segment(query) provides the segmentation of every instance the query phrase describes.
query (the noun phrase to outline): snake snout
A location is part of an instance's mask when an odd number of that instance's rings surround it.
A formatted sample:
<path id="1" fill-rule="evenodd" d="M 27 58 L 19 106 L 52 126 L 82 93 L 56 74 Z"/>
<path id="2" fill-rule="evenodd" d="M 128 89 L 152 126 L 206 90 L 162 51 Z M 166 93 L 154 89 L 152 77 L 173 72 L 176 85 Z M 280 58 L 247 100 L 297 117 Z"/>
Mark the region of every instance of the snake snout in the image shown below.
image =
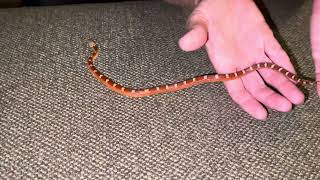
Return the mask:
<path id="1" fill-rule="evenodd" d="M 91 46 L 91 48 L 95 46 L 96 44 L 94 41 L 90 40 L 88 40 L 88 44 L 90 48 Z"/>

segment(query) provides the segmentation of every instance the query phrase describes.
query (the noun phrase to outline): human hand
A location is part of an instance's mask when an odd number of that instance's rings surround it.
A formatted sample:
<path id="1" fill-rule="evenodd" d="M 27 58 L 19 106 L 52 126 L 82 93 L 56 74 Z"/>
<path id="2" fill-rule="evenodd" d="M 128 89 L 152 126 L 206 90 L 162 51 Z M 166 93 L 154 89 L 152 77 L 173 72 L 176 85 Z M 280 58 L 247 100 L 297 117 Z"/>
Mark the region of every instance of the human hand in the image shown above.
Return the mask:
<path id="1" fill-rule="evenodd" d="M 205 45 L 208 55 L 217 73 L 231 73 L 245 68 L 260 62 L 273 62 L 287 69 L 293 73 L 296 73 L 288 56 L 276 39 L 253 0 L 244 0 L 240 1 L 234 0 L 202 0 L 194 10 L 189 19 L 189 26 L 191 30 L 181 38 L 179 42 L 180 48 L 186 51 L 193 51 Z M 267 112 L 263 105 L 276 110 L 284 112 L 290 111 L 293 104 L 301 104 L 304 100 L 304 95 L 294 84 L 281 74 L 267 69 L 262 69 L 251 73 L 240 79 L 224 82 L 226 88 L 232 99 L 254 118 L 262 120 L 267 119 Z M 279 91 L 279 94 L 267 86 L 265 82 Z"/>
<path id="2" fill-rule="evenodd" d="M 314 0 L 313 5 L 313 11 L 311 25 L 311 35 L 312 49 L 312 53 L 314 61 L 316 72 L 316 78 L 319 83 L 320 79 L 320 0 Z M 318 82 L 317 88 L 319 96 L 320 96 L 320 85 Z"/>

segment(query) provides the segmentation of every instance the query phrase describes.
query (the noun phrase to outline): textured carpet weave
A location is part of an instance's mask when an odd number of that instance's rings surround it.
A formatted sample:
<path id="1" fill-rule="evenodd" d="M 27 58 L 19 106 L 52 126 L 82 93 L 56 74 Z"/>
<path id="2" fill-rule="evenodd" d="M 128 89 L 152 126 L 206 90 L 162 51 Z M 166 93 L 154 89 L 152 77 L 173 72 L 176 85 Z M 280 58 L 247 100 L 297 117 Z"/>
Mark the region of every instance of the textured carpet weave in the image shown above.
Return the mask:
<path id="1" fill-rule="evenodd" d="M 188 53 L 180 51 L 176 42 L 185 32 L 186 10 L 156 1 L 130 2 L 7 9 L 0 9 L 0 179 L 228 179 L 236 178 L 257 179 L 320 179 L 320 102 L 314 88 L 304 89 L 307 96 L 306 102 L 287 114 L 270 110 L 269 121 L 260 122 L 253 119 L 232 102 L 222 84 L 207 84 L 170 94 L 138 99 L 131 99 L 114 93 L 104 87 L 90 75 L 86 67 L 86 59 L 91 50 L 81 39 L 88 38 L 95 39 L 102 50 L 96 67 L 116 81 L 129 87 L 142 88 L 180 81 L 196 75 L 214 72 L 204 50 Z M 292 58 L 299 73 L 308 77 L 314 76 L 309 40 L 309 20 L 311 12 L 311 1 L 307 1 L 286 19 L 271 14 L 280 36 Z"/>

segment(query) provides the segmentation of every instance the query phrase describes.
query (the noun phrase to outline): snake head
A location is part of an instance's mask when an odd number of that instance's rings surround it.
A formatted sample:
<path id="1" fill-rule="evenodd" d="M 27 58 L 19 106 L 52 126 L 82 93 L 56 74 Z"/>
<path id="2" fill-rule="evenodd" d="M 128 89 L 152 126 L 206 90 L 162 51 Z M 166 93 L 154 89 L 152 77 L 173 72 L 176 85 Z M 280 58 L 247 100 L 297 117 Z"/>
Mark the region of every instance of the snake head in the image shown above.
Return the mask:
<path id="1" fill-rule="evenodd" d="M 96 46 L 96 44 L 93 40 L 89 40 L 87 41 L 89 46 L 89 47 L 94 48 L 92 47 Z"/>

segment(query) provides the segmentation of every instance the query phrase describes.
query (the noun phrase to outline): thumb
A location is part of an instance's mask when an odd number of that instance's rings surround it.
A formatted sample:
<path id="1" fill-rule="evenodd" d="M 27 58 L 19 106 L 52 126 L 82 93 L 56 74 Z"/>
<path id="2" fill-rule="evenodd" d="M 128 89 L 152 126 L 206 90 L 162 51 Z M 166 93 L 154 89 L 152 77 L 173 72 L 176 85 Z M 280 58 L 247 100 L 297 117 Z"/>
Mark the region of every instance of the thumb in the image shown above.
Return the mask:
<path id="1" fill-rule="evenodd" d="M 207 42 L 208 36 L 207 24 L 202 21 L 198 20 L 197 22 L 193 17 L 190 22 L 191 26 L 192 25 L 190 29 L 179 41 L 179 45 L 182 50 L 187 51 L 192 51 L 196 50 L 200 48 Z"/>

